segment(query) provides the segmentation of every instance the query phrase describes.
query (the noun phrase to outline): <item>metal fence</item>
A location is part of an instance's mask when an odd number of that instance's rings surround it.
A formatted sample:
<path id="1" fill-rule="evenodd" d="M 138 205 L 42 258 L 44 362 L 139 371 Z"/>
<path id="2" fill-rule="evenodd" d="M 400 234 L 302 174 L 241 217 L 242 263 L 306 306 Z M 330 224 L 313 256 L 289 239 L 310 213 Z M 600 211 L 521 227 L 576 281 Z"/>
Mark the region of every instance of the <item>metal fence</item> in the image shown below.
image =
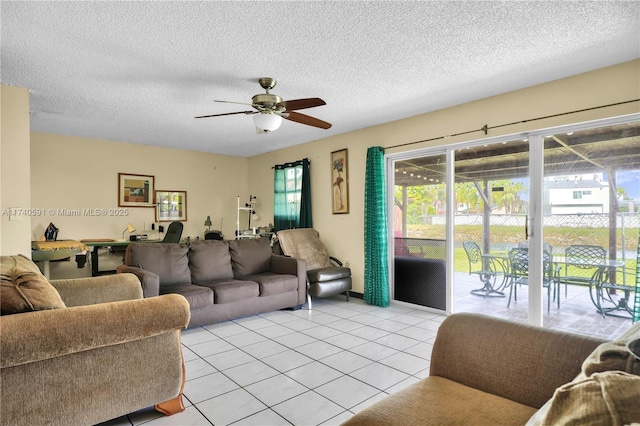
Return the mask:
<path id="1" fill-rule="evenodd" d="M 548 227 L 594 228 L 609 228 L 609 214 L 556 214 L 543 217 L 543 226 Z M 490 217 L 490 225 L 503 226 L 524 226 L 526 221 L 527 216 L 522 214 L 492 214 Z M 446 225 L 446 216 L 442 215 L 424 215 L 422 216 L 411 216 L 407 217 L 407 224 L 412 225 Z M 636 213 L 618 213 L 616 221 L 617 227 L 621 229 L 628 228 L 640 228 L 640 214 Z M 476 214 L 456 214 L 454 217 L 455 225 L 483 225 L 483 216 Z"/>
<path id="2" fill-rule="evenodd" d="M 398 238 L 395 239 L 395 254 L 402 256 L 412 256 L 433 259 L 445 260 L 446 252 L 445 240 L 421 238 Z"/>

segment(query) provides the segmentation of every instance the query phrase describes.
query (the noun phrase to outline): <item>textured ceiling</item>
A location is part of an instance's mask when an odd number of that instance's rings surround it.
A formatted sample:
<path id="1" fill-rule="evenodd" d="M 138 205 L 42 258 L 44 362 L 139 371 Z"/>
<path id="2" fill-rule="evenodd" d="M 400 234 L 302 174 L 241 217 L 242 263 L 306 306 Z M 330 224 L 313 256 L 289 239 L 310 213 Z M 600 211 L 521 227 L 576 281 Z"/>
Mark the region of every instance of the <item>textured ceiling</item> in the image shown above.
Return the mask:
<path id="1" fill-rule="evenodd" d="M 1 2 L 1 82 L 30 89 L 31 130 L 243 156 L 250 156 L 378 124 L 635 59 L 640 57 L 640 5 L 637 1 L 579 2 L 372 2 L 322 1 L 248 2 Z M 194 116 L 246 110 L 246 106 L 212 102 L 216 99 L 250 103 L 252 96 L 263 92 L 256 79 L 267 76 L 277 78 L 278 84 L 272 92 L 286 99 L 321 97 L 328 105 L 302 111 L 334 125 L 328 131 L 285 120 L 278 131 L 257 136 L 251 116 L 237 115 L 195 120 Z"/>

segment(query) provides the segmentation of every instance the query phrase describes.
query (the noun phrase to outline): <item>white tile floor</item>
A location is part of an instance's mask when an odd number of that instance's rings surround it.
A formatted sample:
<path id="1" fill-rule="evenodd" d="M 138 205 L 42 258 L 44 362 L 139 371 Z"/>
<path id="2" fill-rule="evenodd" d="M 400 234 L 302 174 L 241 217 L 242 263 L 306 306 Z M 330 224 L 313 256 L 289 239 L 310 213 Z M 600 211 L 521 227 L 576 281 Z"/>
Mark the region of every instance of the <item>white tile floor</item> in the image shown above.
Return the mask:
<path id="1" fill-rule="evenodd" d="M 187 377 L 184 393 L 187 410 L 167 418 L 149 408 L 109 421 L 108 425 L 280 425 L 338 425 L 362 409 L 392 393 L 427 376 L 432 346 L 436 331 L 444 316 L 422 310 L 393 305 L 388 308 L 378 308 L 353 298 L 347 303 L 344 297 L 314 300 L 313 310 L 277 311 L 183 331 L 183 340 Z"/>
<path id="2" fill-rule="evenodd" d="M 314 299 L 313 310 L 278 311 L 184 331 L 183 340 L 187 371 L 185 394 L 186 411 L 166 418 L 150 408 L 107 422 L 106 425 L 219 425 L 226 424 L 249 425 L 337 425 L 367 406 L 428 375 L 431 351 L 436 332 L 445 316 L 394 304 L 388 308 L 373 307 L 353 297 L 349 303 L 341 297 L 329 299 Z M 569 286 L 569 295 L 562 297 L 560 310 L 554 305 L 544 316 L 546 327 L 609 339 L 615 337 L 632 324 L 630 320 L 597 314 L 585 287 Z M 519 293 L 519 300 L 507 308 L 506 298 L 485 298 L 471 295 L 470 290 L 479 286 L 477 278 L 461 273 L 456 276 L 455 302 L 457 312 L 477 312 L 525 323 L 527 316 L 526 290 Z M 51 266 L 52 279 L 90 276 L 90 266 L 78 269 L 74 262 L 54 262 Z M 123 259 L 121 255 L 105 255 L 100 264 L 114 268 Z"/>

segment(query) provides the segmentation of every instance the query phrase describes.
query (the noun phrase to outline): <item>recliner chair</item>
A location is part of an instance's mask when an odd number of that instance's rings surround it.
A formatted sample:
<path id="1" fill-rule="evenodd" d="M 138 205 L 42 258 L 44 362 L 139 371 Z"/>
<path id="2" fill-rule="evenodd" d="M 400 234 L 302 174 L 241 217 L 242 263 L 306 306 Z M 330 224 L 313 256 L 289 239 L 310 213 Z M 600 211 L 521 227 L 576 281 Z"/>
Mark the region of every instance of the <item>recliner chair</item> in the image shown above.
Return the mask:
<path id="1" fill-rule="evenodd" d="M 307 264 L 307 299 L 309 310 L 312 306 L 311 296 L 320 298 L 332 296 L 338 294 L 345 293 L 347 301 L 349 300 L 349 293 L 352 283 L 350 268 L 346 267 L 337 259 L 329 255 L 326 248 L 319 238 L 319 234 L 315 229 L 304 228 L 300 229 L 282 230 L 277 232 L 278 243 L 284 255 L 304 259 Z"/>

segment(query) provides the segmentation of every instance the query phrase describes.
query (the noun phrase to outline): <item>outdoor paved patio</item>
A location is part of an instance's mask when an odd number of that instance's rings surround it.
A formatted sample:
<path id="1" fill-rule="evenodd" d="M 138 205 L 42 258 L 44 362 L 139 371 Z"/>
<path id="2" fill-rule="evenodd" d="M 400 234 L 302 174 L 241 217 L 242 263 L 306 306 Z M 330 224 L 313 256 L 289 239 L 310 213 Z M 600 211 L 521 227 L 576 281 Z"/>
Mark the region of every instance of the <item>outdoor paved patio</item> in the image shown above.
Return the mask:
<path id="1" fill-rule="evenodd" d="M 613 339 L 629 327 L 632 323 L 631 319 L 608 315 L 604 317 L 597 311 L 590 297 L 588 287 L 571 285 L 568 286 L 568 294 L 565 298 L 564 284 L 560 291 L 560 308 L 558 309 L 556 301 L 552 301 L 550 313 L 547 313 L 546 290 L 543 297 L 544 310 L 543 315 L 543 325 L 549 328 L 567 331 L 609 339 Z M 469 291 L 483 287 L 477 276 L 463 273 L 456 273 L 455 277 L 456 285 L 454 292 L 454 312 L 473 312 L 482 313 L 515 321 L 526 323 L 527 319 L 528 287 L 523 285 L 518 292 L 518 301 L 512 300 L 509 308 L 507 308 L 508 298 L 508 288 L 504 297 L 484 297 L 473 295 Z M 633 293 L 631 293 L 631 304 L 633 301 Z"/>

